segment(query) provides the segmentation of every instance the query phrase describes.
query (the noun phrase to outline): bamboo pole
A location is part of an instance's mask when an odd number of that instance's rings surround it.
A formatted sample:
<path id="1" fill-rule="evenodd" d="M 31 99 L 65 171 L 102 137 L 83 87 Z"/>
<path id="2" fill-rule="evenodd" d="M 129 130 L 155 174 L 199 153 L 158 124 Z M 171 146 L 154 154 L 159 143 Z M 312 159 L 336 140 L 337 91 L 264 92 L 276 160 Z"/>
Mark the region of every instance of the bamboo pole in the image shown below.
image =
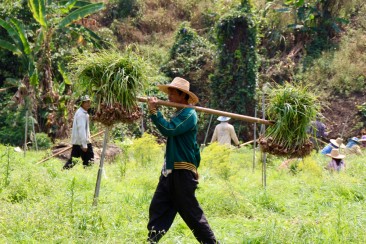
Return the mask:
<path id="1" fill-rule="evenodd" d="M 24 157 L 26 156 L 27 144 L 28 128 L 28 110 L 26 110 L 25 121 L 25 129 L 24 144 Z"/>
<path id="2" fill-rule="evenodd" d="M 70 146 L 66 148 L 46 158 L 36 163 L 37 164 L 43 163 L 44 162 L 62 153 L 71 149 L 73 147 L 71 146 Z M 103 133 L 105 131 L 101 131 L 91 136 L 91 138 L 95 137 Z"/>
<path id="3" fill-rule="evenodd" d="M 109 127 L 106 127 L 105 134 L 104 132 L 103 148 L 100 160 L 100 163 L 98 171 L 96 184 L 93 201 L 93 206 L 97 206 L 98 205 L 99 191 L 100 193 L 101 178 L 103 171 L 104 173 L 103 169 L 105 156 L 107 143 L 108 139 Z"/>
<path id="4" fill-rule="evenodd" d="M 250 144 L 254 142 L 257 142 L 258 140 L 257 138 L 256 140 L 252 140 L 244 143 L 239 145 L 241 146 L 239 147 L 244 146 Z"/>
<path id="5" fill-rule="evenodd" d="M 190 105 L 181 104 L 167 101 L 158 100 L 157 104 L 171 107 L 186 108 L 192 108 L 196 110 L 197 111 L 204 112 L 210 114 L 214 114 L 216 115 L 230 117 L 236 119 L 242 120 L 247 122 L 251 122 L 263 124 L 267 125 L 271 125 L 275 122 L 267 120 L 238 114 L 223 111 L 202 107 Z M 141 97 L 137 97 L 137 100 L 141 102 L 147 102 L 147 98 Z"/>

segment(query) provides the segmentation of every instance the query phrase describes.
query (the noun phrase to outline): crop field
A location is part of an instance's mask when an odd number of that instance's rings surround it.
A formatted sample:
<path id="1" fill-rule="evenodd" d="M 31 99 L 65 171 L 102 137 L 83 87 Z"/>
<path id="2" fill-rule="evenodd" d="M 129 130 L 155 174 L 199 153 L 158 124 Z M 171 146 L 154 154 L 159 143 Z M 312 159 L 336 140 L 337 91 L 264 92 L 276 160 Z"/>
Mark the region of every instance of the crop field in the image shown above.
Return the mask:
<path id="1" fill-rule="evenodd" d="M 328 172 L 325 167 L 331 158 L 314 153 L 302 159 L 296 159 L 286 167 L 280 167 L 284 159 L 267 154 L 266 187 L 262 185 L 262 170 L 261 155 L 258 150 L 253 164 L 253 148 L 230 149 L 213 143 L 202 150 L 202 160 L 199 168 L 200 182 L 196 195 L 216 236 L 221 243 L 233 244 L 240 243 L 366 243 L 366 213 L 366 179 L 365 156 L 347 156 L 345 160 L 347 166 L 346 170 L 339 173 Z M 148 208 L 157 183 L 164 153 L 163 145 L 157 144 L 152 136 L 145 133 L 144 137 L 127 142 L 114 142 L 123 149 L 123 153 L 115 158 L 106 162 L 97 206 L 92 206 L 98 168 L 97 164 L 85 170 L 80 162 L 71 170 L 61 170 L 64 161 L 54 158 L 39 165 L 35 163 L 50 155 L 49 151 L 27 151 L 25 155 L 14 151 L 12 147 L 0 145 L 0 242 L 5 243 L 145 243 L 147 235 Z M 170 230 L 162 239 L 160 243 L 197 243 L 193 235 L 178 215 Z"/>

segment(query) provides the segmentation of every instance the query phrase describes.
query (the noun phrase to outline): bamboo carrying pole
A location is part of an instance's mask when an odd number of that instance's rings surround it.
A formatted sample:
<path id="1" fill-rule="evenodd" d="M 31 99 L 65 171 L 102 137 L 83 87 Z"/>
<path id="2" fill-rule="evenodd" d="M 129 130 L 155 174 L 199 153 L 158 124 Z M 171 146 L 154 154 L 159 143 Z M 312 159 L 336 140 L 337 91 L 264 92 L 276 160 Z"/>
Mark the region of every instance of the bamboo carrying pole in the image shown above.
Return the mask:
<path id="1" fill-rule="evenodd" d="M 46 158 L 36 163 L 37 164 L 43 163 L 44 162 L 62 153 L 71 149 L 73 147 L 71 146 L 70 146 L 66 148 Z M 95 137 L 103 133 L 105 131 L 101 131 L 91 136 L 91 138 Z"/>
<path id="2" fill-rule="evenodd" d="M 100 193 L 101 178 L 103 171 L 104 162 L 106 150 L 107 143 L 108 139 L 109 127 L 106 127 L 105 133 L 104 134 L 103 147 L 102 154 L 100 159 L 100 163 L 98 171 L 96 184 L 93 201 L 93 206 L 97 206 L 98 205 L 99 191 Z"/>
<path id="3" fill-rule="evenodd" d="M 258 142 L 258 139 L 254 140 L 253 140 L 240 144 L 240 146 L 244 146 L 255 142 Z"/>
<path id="4" fill-rule="evenodd" d="M 171 107 L 186 108 L 193 108 L 197 111 L 204 112 L 210 114 L 214 114 L 216 115 L 230 117 L 236 119 L 242 120 L 247 122 L 251 122 L 263 124 L 267 125 L 271 125 L 275 122 L 269 120 L 261 119 L 249 116 L 242 115 L 228 112 L 202 107 L 189 105 L 182 104 L 166 101 L 158 100 L 157 104 Z M 147 102 L 147 98 L 141 97 L 137 97 L 137 100 L 141 102 Z"/>

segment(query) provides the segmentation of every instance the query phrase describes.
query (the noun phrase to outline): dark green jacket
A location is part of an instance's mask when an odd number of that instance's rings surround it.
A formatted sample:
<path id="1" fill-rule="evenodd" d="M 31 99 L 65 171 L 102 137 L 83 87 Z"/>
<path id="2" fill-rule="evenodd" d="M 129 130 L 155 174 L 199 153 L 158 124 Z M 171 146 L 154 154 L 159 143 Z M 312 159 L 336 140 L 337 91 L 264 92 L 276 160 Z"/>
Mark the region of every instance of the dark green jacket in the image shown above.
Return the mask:
<path id="1" fill-rule="evenodd" d="M 168 122 L 158 110 L 157 115 L 152 115 L 150 116 L 153 122 L 157 127 L 162 134 L 167 137 L 166 154 L 166 169 L 174 169 L 174 163 L 189 163 L 193 164 L 197 169 L 200 162 L 200 154 L 199 147 L 196 140 L 197 132 L 197 126 L 198 120 L 196 112 L 193 108 L 185 108 L 176 112 Z"/>

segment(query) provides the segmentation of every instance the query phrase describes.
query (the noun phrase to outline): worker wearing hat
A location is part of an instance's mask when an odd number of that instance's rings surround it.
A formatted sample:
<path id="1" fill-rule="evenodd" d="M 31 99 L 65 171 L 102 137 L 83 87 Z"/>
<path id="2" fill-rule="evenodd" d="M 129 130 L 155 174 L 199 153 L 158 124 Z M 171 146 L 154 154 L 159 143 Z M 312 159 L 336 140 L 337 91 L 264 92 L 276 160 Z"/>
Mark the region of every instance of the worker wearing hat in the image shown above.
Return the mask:
<path id="1" fill-rule="evenodd" d="M 345 148 L 345 145 L 343 144 L 343 140 L 342 138 L 339 138 L 335 139 L 330 139 L 330 143 L 324 147 L 320 153 L 324 155 L 331 153 L 332 149 L 336 149 Z"/>
<path id="2" fill-rule="evenodd" d="M 218 243 L 198 202 L 195 195 L 195 190 L 197 189 L 198 179 L 197 169 L 200 163 L 200 152 L 198 144 L 196 140 L 198 127 L 198 118 L 195 109 L 190 107 L 182 108 L 178 108 L 172 117 L 168 120 L 164 118 L 162 114 L 158 110 L 156 97 L 148 98 L 148 107 L 152 121 L 163 136 L 167 137 L 165 157 L 159 182 L 149 208 L 148 237 L 148 242 L 153 243 L 157 243 L 161 238 L 170 228 L 177 213 L 179 214 L 191 230 L 199 243 L 213 244 Z M 186 105 L 195 105 L 198 101 L 198 97 L 190 91 L 190 83 L 186 80 L 177 76 L 169 85 L 158 85 L 159 89 L 168 95 L 169 101 Z"/>
<path id="3" fill-rule="evenodd" d="M 346 146 L 345 153 L 347 154 L 351 154 L 362 155 L 362 152 L 360 146 L 360 139 L 356 137 L 351 137 L 353 138 L 350 138 Z"/>
<path id="4" fill-rule="evenodd" d="M 239 141 L 235 132 L 233 125 L 229 124 L 228 122 L 230 119 L 230 117 L 222 116 L 220 116 L 216 119 L 221 122 L 219 123 L 221 124 L 216 125 L 211 141 L 211 143 L 216 141 L 220 144 L 225 145 L 231 145 L 232 140 L 236 146 L 240 147 L 239 145 Z"/>
<path id="5" fill-rule="evenodd" d="M 329 153 L 325 155 L 331 158 L 333 158 L 332 159 L 329 164 L 328 163 L 327 169 L 331 171 L 336 171 L 338 172 L 342 170 L 343 169 L 345 169 L 346 165 L 344 161 L 345 155 L 341 154 L 340 154 L 338 149 L 332 149 L 330 153 Z"/>
<path id="6" fill-rule="evenodd" d="M 71 139 L 72 145 L 72 149 L 70 157 L 63 167 L 63 169 L 68 169 L 72 168 L 75 164 L 75 162 L 73 162 L 73 158 L 77 158 L 82 157 L 84 167 L 92 165 L 94 158 L 94 154 L 91 142 L 89 119 L 88 109 L 89 109 L 91 105 L 91 101 L 89 95 L 85 95 L 80 98 L 80 106 L 76 112 L 74 116 Z"/>

